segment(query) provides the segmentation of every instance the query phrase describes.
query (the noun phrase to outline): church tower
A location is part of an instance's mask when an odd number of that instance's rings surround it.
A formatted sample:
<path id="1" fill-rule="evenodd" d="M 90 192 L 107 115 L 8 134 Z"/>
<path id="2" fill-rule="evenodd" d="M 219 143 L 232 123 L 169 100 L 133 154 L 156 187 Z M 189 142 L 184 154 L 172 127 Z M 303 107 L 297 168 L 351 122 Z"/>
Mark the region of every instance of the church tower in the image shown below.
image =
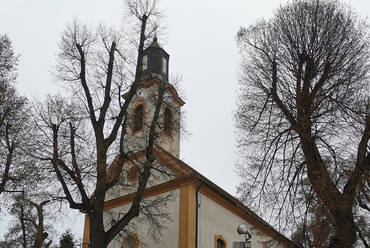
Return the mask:
<path id="1" fill-rule="evenodd" d="M 148 141 L 150 126 L 153 121 L 157 100 L 160 95 L 163 101 L 160 108 L 159 116 L 157 120 L 155 143 L 174 156 L 179 158 L 180 146 L 180 120 L 181 108 L 184 104 L 183 100 L 179 97 L 173 85 L 168 82 L 169 62 L 169 56 L 167 52 L 158 45 L 157 38 L 154 38 L 151 44 L 143 51 L 142 76 L 141 81 L 135 95 L 130 104 L 128 109 L 125 123 L 126 131 L 124 141 L 124 151 L 128 154 L 133 154 L 141 151 L 145 149 Z"/>
<path id="2" fill-rule="evenodd" d="M 145 49 L 142 63 L 143 74 L 134 97 L 130 101 L 124 121 L 123 142 L 123 149 L 127 156 L 123 164 L 113 162 L 107 172 L 107 180 L 115 179 L 119 176 L 117 183 L 108 189 L 105 196 L 104 209 L 104 227 L 106 231 L 125 217 L 132 216 L 133 203 L 137 204 L 137 196 L 141 197 L 139 216 L 130 220 L 128 224 L 112 239 L 107 247 L 138 248 L 148 245 L 154 248 L 171 247 L 186 248 L 198 246 L 205 247 L 226 247 L 227 243 L 231 247 L 246 247 L 246 236 L 240 235 L 235 231 L 238 225 L 244 227 L 242 234 L 249 235 L 245 227 L 249 224 L 252 235 L 250 241 L 254 248 L 262 248 L 264 244 L 271 244 L 275 247 L 296 248 L 296 245 L 283 236 L 235 198 L 185 163 L 179 159 L 180 143 L 180 111 L 184 103 L 178 95 L 172 84 L 168 82 L 169 55 L 159 46 L 155 38 L 150 46 Z M 153 152 L 149 155 L 144 151 L 147 147 L 152 124 L 155 113 L 160 116 L 156 119 Z M 90 241 L 90 222 L 86 213 L 83 244 L 83 248 L 88 248 Z M 163 233 L 159 236 L 153 231 L 156 227 L 163 228 Z M 150 168 L 150 176 L 145 172 Z M 141 188 L 145 182 L 145 189 Z M 151 161 L 154 155 L 155 160 Z"/>

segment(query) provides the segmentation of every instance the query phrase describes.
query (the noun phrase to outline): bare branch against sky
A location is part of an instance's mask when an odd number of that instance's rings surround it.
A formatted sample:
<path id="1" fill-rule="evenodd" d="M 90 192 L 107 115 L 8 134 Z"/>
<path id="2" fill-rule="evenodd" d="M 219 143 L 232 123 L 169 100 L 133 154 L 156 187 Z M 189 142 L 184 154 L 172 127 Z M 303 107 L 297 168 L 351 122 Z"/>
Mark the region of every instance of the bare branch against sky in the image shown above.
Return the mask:
<path id="1" fill-rule="evenodd" d="M 240 26 L 247 26 L 253 24 L 259 18 L 272 16 L 273 11 L 283 0 L 264 0 L 260 1 L 252 0 L 190 0 L 184 1 L 162 0 L 159 8 L 166 10 L 167 22 L 169 27 L 167 40 L 162 46 L 170 55 L 170 70 L 172 74 L 182 74 L 182 87 L 185 91 L 187 96 L 184 108 L 187 113 L 187 121 L 188 129 L 192 134 L 188 140 L 182 140 L 180 158 L 211 180 L 230 193 L 235 194 L 239 180 L 234 170 L 234 165 L 236 161 L 234 127 L 232 113 L 236 108 L 235 102 L 237 86 L 236 74 L 239 57 L 235 36 Z M 76 16 L 87 23 L 96 24 L 101 21 L 108 26 L 112 25 L 119 27 L 123 22 L 124 4 L 122 0 L 111 0 L 108 5 L 104 0 L 89 1 L 85 0 L 77 1 L 68 0 L 64 1 L 49 1 L 45 0 L 25 1 L 17 1 L 0 0 L 0 33 L 9 35 L 14 47 L 15 53 L 21 55 L 18 68 L 19 75 L 17 88 L 21 93 L 31 97 L 35 95 L 41 98 L 47 93 L 55 93 L 61 90 L 53 81 L 50 72 L 56 64 L 56 59 L 55 55 L 58 51 L 58 43 L 63 27 Z M 368 15 L 370 4 L 369 0 L 350 0 L 351 5 L 364 16 Z M 6 231 L 1 228 L 0 235 Z"/>

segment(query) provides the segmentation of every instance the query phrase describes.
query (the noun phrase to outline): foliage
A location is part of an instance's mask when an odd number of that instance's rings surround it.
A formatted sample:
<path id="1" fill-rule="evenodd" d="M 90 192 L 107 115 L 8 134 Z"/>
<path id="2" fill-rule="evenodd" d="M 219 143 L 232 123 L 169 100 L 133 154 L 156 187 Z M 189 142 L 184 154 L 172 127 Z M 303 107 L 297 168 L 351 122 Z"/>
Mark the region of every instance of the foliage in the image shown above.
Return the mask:
<path id="1" fill-rule="evenodd" d="M 249 28 L 241 28 L 237 36 L 237 40 L 243 56 L 243 60 L 239 73 L 241 89 L 236 116 L 236 123 L 239 134 L 240 174 L 245 179 L 239 188 L 243 201 L 252 200 L 257 204 L 269 206 L 271 216 L 275 216 L 280 226 L 291 226 L 296 223 L 306 223 L 305 219 L 316 216 L 316 209 L 322 204 L 329 214 L 322 215 L 335 229 L 327 247 L 351 247 L 366 229 L 360 229 L 359 220 L 369 215 L 369 172 L 370 168 L 369 141 L 370 134 L 369 95 L 369 27 L 350 7 L 334 0 L 325 1 L 317 0 L 296 0 L 277 9 L 272 20 L 261 20 Z M 367 246 L 368 237 L 361 240 Z M 300 230 L 308 231 L 307 227 Z"/>
<path id="2" fill-rule="evenodd" d="M 74 248 L 75 246 L 75 239 L 73 235 L 70 230 L 67 230 L 67 231 L 63 233 L 59 241 L 60 245 L 59 244 L 59 248 Z"/>

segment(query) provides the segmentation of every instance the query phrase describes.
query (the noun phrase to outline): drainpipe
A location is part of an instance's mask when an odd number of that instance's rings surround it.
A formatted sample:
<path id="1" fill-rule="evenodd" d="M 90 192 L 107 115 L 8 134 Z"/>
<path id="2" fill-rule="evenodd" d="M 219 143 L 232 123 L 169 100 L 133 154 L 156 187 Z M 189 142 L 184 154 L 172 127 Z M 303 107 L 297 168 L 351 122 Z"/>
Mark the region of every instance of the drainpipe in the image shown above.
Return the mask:
<path id="1" fill-rule="evenodd" d="M 196 191 L 196 208 L 195 219 L 196 217 L 195 224 L 195 248 L 199 247 L 198 246 L 198 207 L 199 209 L 198 200 L 198 192 L 203 183 L 203 181 L 200 181 L 200 184 Z"/>

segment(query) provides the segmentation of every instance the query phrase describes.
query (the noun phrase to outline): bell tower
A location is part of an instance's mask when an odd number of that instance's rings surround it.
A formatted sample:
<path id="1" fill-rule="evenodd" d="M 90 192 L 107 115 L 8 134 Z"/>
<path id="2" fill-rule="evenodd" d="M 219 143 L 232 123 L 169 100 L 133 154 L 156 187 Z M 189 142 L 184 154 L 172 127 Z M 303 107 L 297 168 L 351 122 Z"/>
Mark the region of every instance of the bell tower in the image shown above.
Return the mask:
<path id="1" fill-rule="evenodd" d="M 148 142 L 150 126 L 153 121 L 157 99 L 161 96 L 162 102 L 158 119 L 157 119 L 155 144 L 159 146 L 176 157 L 179 157 L 180 147 L 180 130 L 181 108 L 184 104 L 183 100 L 179 97 L 175 88 L 168 82 L 169 66 L 169 54 L 159 46 L 156 36 L 150 45 L 143 51 L 142 76 L 137 91 L 130 104 L 128 109 L 125 123 L 126 131 L 124 139 L 124 151 L 129 154 L 137 153 L 145 149 Z"/>
<path id="2" fill-rule="evenodd" d="M 142 72 L 143 78 L 153 76 L 158 76 L 163 77 L 161 78 L 167 82 L 168 82 L 168 77 L 169 55 L 165 50 L 160 47 L 157 41 L 157 38 L 155 37 L 149 47 L 145 49 L 143 55 L 143 59 Z"/>

